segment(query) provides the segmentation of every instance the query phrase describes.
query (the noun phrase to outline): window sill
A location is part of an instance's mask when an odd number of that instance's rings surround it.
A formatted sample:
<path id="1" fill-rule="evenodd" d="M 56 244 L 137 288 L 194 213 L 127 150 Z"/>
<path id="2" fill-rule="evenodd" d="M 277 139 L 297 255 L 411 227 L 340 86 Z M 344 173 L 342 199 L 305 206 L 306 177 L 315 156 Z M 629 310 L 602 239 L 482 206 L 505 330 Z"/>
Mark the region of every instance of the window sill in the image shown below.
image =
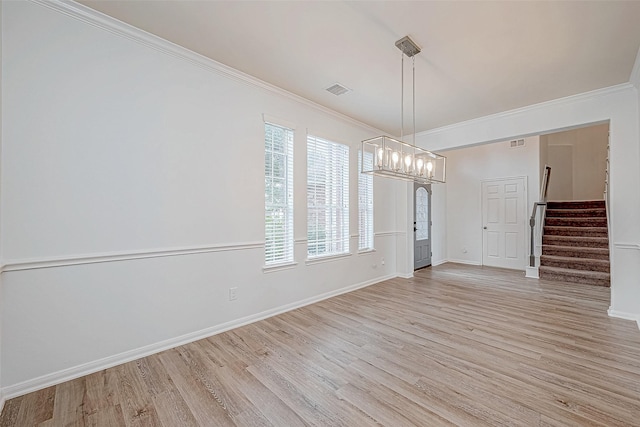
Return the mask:
<path id="1" fill-rule="evenodd" d="M 350 253 L 347 253 L 343 254 L 323 256 L 320 256 L 312 258 L 308 258 L 305 262 L 306 265 L 312 265 L 321 263 L 330 262 L 340 259 L 344 258 L 349 257 L 353 254 Z"/>
<path id="2" fill-rule="evenodd" d="M 363 255 L 372 253 L 376 252 L 376 249 L 374 248 L 369 248 L 371 249 L 366 249 L 360 250 L 356 253 L 359 255 Z"/>
<path id="3" fill-rule="evenodd" d="M 285 263 L 270 265 L 266 265 L 262 267 L 263 273 L 267 273 L 285 270 L 292 269 L 299 263 L 295 262 L 287 262 L 289 263 Z"/>

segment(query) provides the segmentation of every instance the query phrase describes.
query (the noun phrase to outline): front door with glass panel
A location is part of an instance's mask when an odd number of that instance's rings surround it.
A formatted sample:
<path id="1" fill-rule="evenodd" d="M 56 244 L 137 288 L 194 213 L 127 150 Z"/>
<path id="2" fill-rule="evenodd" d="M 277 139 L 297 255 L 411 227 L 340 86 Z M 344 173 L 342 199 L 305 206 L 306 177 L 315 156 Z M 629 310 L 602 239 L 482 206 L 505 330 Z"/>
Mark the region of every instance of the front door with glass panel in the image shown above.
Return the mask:
<path id="1" fill-rule="evenodd" d="M 429 185 L 414 183 L 414 269 L 419 269 L 431 265 L 431 186 Z"/>

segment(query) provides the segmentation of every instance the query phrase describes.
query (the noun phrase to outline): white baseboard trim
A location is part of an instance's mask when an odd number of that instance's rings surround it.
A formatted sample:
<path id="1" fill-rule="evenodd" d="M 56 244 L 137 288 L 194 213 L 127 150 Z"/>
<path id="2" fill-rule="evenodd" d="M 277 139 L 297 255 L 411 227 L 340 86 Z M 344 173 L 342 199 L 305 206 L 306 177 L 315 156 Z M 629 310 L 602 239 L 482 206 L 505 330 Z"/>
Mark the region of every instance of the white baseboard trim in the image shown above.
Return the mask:
<path id="1" fill-rule="evenodd" d="M 396 277 L 396 275 L 387 275 L 312 297 L 215 326 L 121 353 L 45 375 L 16 384 L 5 387 L 0 391 L 0 397 L 2 401 L 23 395 L 119 365 L 202 339 L 268 318 L 333 297 L 372 285 Z"/>
<path id="2" fill-rule="evenodd" d="M 471 265 L 476 266 L 481 266 L 482 264 L 481 262 L 465 260 L 453 259 L 449 259 L 448 262 L 456 263 L 461 264 Z"/>
<path id="3" fill-rule="evenodd" d="M 539 268 L 537 267 L 533 267 L 527 266 L 525 272 L 525 277 L 539 279 Z"/>
<path id="4" fill-rule="evenodd" d="M 448 260 L 444 259 L 445 260 L 432 261 L 432 267 L 438 266 L 446 263 L 449 262 Z"/>
<path id="5" fill-rule="evenodd" d="M 399 273 L 395 276 L 397 277 L 405 279 L 410 279 L 414 277 L 413 272 L 409 273 L 403 273 L 401 274 Z"/>
<path id="6" fill-rule="evenodd" d="M 635 321 L 639 329 L 640 329 L 640 314 L 623 312 L 615 310 L 610 307 L 607 312 L 610 317 L 618 318 L 622 319 Z"/>

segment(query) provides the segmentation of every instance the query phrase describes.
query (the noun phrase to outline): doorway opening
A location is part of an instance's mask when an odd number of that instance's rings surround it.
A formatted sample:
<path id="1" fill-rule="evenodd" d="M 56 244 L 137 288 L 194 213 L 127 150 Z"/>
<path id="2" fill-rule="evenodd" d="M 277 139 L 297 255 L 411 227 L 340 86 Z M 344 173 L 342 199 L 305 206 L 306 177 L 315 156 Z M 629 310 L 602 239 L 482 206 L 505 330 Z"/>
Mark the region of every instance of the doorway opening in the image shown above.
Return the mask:
<path id="1" fill-rule="evenodd" d="M 416 270 L 430 266 L 432 254 L 431 247 L 431 185 L 414 183 L 414 270 Z"/>

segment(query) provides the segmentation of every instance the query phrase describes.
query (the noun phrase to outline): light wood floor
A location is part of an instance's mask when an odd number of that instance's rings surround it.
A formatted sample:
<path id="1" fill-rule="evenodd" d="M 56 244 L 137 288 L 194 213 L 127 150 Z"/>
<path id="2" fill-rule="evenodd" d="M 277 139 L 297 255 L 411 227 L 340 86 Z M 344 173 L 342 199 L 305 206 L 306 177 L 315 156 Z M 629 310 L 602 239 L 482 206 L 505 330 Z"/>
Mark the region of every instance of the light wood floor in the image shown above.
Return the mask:
<path id="1" fill-rule="evenodd" d="M 607 317 L 609 288 L 525 279 L 521 272 L 448 264 L 417 272 L 413 280 L 391 280 L 222 334 L 8 401 L 0 419 L 0 426 L 270 426 L 322 425 L 367 426 L 511 425 L 526 426 L 640 426 L 640 332 L 635 323 Z"/>

